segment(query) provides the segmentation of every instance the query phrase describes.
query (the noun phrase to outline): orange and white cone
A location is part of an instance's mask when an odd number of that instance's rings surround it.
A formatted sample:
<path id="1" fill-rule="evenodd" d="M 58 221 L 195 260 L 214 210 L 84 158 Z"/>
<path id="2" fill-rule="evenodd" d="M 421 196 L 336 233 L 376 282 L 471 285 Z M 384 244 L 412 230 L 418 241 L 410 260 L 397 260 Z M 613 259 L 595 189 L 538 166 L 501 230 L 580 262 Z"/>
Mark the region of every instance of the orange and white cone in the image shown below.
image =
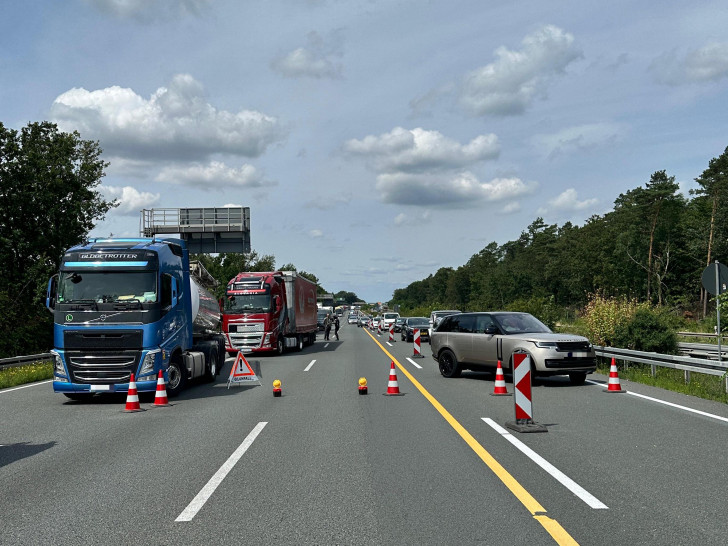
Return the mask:
<path id="1" fill-rule="evenodd" d="M 507 391 L 506 386 L 504 375 L 500 359 L 498 360 L 495 380 L 494 391 L 491 395 L 498 396 L 509 396 L 512 394 Z"/>
<path id="2" fill-rule="evenodd" d="M 612 358 L 610 368 L 608 383 L 608 388 L 603 390 L 604 392 L 613 393 L 622 393 L 627 392 L 622 389 L 620 384 L 615 358 Z"/>
<path id="3" fill-rule="evenodd" d="M 142 411 L 140 404 L 134 375 L 132 372 L 130 379 L 128 389 L 128 395 L 126 401 L 125 412 L 137 412 Z"/>
<path id="4" fill-rule="evenodd" d="M 387 391 L 384 395 L 396 396 L 400 396 L 404 394 L 399 391 L 399 389 L 394 362 L 392 360 L 390 371 L 388 384 Z"/>
<path id="5" fill-rule="evenodd" d="M 170 406 L 167 395 L 166 390 L 165 383 L 162 370 L 160 370 L 158 376 L 155 398 L 153 405 L 155 407 L 163 407 Z"/>

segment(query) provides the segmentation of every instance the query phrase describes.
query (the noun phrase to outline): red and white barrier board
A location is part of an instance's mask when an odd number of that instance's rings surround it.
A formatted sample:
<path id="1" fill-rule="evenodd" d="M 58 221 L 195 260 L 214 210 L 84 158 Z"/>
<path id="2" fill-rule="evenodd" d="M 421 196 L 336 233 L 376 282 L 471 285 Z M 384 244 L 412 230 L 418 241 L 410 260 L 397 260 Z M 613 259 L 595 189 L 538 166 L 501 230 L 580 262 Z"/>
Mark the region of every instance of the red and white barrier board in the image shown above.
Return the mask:
<path id="1" fill-rule="evenodd" d="M 505 426 L 518 432 L 547 432 L 546 426 L 538 424 L 533 421 L 532 389 L 531 388 L 531 358 L 527 353 L 517 352 L 512 355 L 513 365 L 514 398 L 515 408 L 515 422 L 507 422 Z"/>
<path id="2" fill-rule="evenodd" d="M 415 328 L 413 332 L 413 357 L 420 358 L 424 358 L 424 355 L 421 354 L 421 346 L 420 329 Z"/>

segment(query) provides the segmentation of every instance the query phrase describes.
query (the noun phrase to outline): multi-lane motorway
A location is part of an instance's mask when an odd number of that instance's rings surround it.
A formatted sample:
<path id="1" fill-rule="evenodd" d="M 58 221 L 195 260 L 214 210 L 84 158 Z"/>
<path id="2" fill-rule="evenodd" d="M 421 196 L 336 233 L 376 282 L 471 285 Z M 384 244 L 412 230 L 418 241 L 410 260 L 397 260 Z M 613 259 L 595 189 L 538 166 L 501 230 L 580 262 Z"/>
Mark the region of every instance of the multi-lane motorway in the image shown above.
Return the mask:
<path id="1" fill-rule="evenodd" d="M 513 544 L 725 544 L 728 527 L 725 504 L 728 406 L 621 381 L 628 394 L 605 394 L 603 376 L 589 376 L 593 382 L 576 388 L 565 378 L 538 379 L 533 389 L 534 420 L 548 427 L 547 433 L 519 434 L 502 428 L 514 418 L 513 397 L 493 397 L 494 376 L 464 373 L 459 379 L 442 379 L 425 343 L 423 359 L 412 359 L 412 344 L 389 339 L 343 323 L 340 342 L 318 340 L 313 346 L 278 357 L 260 357 L 262 385 L 226 386 L 232 358 L 216 383 L 192 385 L 166 408 L 152 408 L 153 397 L 141 399 L 142 413 L 124 413 L 125 397 L 78 403 L 53 393 L 49 382 L 0 392 L 0 544 Z M 402 396 L 385 396 L 393 359 Z M 369 395 L 358 395 L 358 378 L 367 377 Z M 272 397 L 272 380 L 282 381 L 282 397 Z"/>

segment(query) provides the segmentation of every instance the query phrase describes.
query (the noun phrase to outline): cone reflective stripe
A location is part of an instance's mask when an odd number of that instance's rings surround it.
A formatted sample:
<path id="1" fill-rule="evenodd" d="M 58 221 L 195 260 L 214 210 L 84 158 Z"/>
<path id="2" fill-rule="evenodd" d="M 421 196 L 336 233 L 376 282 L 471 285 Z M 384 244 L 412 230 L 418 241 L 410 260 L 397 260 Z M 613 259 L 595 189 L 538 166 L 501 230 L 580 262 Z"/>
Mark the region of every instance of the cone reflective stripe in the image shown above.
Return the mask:
<path id="1" fill-rule="evenodd" d="M 622 389 L 620 383 L 615 358 L 612 358 L 610 368 L 608 383 L 608 388 L 603 390 L 604 392 L 617 393 L 622 393 L 627 391 Z"/>
<path id="2" fill-rule="evenodd" d="M 157 407 L 161 407 L 170 406 L 167 395 L 166 390 L 165 384 L 163 376 L 163 373 L 160 369 L 158 376 L 155 398 L 153 406 Z"/>
<path id="3" fill-rule="evenodd" d="M 388 384 L 387 391 L 384 395 L 393 395 L 398 396 L 404 393 L 400 393 L 397 379 L 396 374 L 395 365 L 392 360 L 391 365 L 389 379 Z"/>
<path id="4" fill-rule="evenodd" d="M 125 412 L 135 412 L 142 411 L 140 406 L 138 394 L 134 374 L 132 373 L 130 378 L 128 390 L 128 395 L 126 401 Z"/>
<path id="5" fill-rule="evenodd" d="M 496 374 L 494 390 L 491 394 L 497 396 L 510 395 L 507 390 L 503 371 L 500 359 L 498 360 Z"/>
<path id="6" fill-rule="evenodd" d="M 421 353 L 421 343 L 420 332 L 419 328 L 415 328 L 413 335 L 413 356 L 418 357 L 422 356 Z"/>

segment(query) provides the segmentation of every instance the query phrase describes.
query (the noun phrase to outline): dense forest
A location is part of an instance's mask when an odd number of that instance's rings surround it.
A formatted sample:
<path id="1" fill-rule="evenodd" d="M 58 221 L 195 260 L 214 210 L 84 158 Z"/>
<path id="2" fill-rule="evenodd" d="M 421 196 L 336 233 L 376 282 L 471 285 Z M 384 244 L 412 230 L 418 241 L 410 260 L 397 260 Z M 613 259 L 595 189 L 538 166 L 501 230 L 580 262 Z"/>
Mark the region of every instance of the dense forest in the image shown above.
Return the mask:
<path id="1" fill-rule="evenodd" d="M 728 164 L 728 148 L 721 156 L 710 161 L 706 170 L 696 178 L 697 187 L 687 198 L 681 194 L 674 177 L 663 170 L 655 172 L 644 185 L 617 196 L 612 212 L 590 217 L 583 226 L 546 224 L 541 217 L 532 222 L 518 239 L 501 245 L 493 242 L 472 256 L 466 264 L 456 268 L 441 268 L 434 274 L 395 291 L 391 302 L 406 312 L 431 308 L 455 308 L 463 310 L 508 309 L 526 300 L 547 300 L 561 309 L 583 307 L 594 293 L 609 297 L 620 297 L 670 308 L 688 316 L 701 317 L 707 312 L 710 299 L 702 290 L 701 273 L 710 262 L 725 260 L 728 255 Z"/>

